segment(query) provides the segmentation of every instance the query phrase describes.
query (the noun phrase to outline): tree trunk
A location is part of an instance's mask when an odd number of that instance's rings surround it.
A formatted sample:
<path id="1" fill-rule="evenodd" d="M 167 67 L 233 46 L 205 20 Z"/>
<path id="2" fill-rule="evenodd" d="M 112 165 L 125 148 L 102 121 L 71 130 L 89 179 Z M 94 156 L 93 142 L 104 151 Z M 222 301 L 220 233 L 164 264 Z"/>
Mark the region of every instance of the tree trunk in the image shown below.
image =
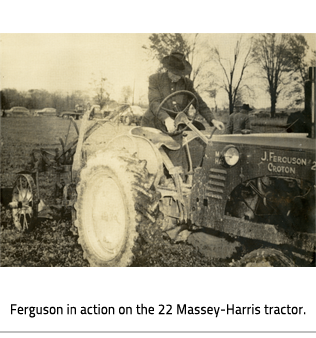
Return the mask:
<path id="1" fill-rule="evenodd" d="M 232 100 L 230 100 L 229 103 L 229 114 L 231 115 L 232 114 L 234 110 L 234 106 Z"/>
<path id="2" fill-rule="evenodd" d="M 276 99 L 275 94 L 271 94 L 271 118 L 274 118 L 275 117 L 276 105 Z"/>
<path id="3" fill-rule="evenodd" d="M 216 95 L 214 98 L 215 112 L 216 114 L 217 112 L 217 108 Z"/>

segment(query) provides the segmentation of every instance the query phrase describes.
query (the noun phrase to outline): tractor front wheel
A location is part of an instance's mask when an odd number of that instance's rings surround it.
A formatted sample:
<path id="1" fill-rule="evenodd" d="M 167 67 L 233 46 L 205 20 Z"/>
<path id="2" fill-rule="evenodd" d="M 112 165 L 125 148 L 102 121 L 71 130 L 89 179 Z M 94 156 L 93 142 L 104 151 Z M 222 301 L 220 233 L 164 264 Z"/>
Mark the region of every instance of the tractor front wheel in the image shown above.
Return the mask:
<path id="1" fill-rule="evenodd" d="M 152 201 L 151 195 L 148 191 L 148 172 L 146 168 L 146 161 L 141 161 L 124 150 L 120 151 L 109 151 L 98 153 L 95 157 L 88 159 L 86 167 L 81 170 L 80 181 L 77 187 L 76 217 L 75 224 L 78 228 L 79 242 L 83 249 L 85 258 L 89 261 L 90 266 L 129 266 L 133 259 L 136 240 L 138 236 L 137 232 L 145 218 L 146 210 L 151 210 L 150 205 Z"/>

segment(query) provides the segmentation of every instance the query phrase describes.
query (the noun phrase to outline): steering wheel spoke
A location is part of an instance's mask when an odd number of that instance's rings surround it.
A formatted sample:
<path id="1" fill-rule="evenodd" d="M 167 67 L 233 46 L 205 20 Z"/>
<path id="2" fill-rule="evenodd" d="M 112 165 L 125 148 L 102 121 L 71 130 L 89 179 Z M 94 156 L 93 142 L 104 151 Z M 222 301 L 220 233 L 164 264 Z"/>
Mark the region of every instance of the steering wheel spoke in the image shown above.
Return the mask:
<path id="1" fill-rule="evenodd" d="M 184 113 L 187 113 L 191 105 L 194 103 L 195 99 L 194 97 L 191 101 L 183 110 Z"/>
<path id="2" fill-rule="evenodd" d="M 166 111 L 167 113 L 171 113 L 171 117 L 174 118 L 180 113 L 185 113 L 187 116 L 187 113 L 191 105 L 196 101 L 196 105 L 195 109 L 196 113 L 199 109 L 199 106 L 197 98 L 192 92 L 185 90 L 181 90 L 173 93 L 167 96 L 160 104 L 157 111 L 157 115 L 162 110 Z M 164 104 L 169 100 L 178 95 L 185 95 L 190 96 L 193 98 L 192 99 L 189 103 L 183 110 L 178 112 L 164 107 Z M 182 123 L 181 126 L 179 125 L 176 131 L 171 133 L 167 132 L 165 128 L 159 129 L 163 132 L 166 133 L 171 136 L 173 136 L 181 134 L 188 127 L 185 125 L 185 127 Z M 193 117 L 192 122 L 194 119 Z"/>

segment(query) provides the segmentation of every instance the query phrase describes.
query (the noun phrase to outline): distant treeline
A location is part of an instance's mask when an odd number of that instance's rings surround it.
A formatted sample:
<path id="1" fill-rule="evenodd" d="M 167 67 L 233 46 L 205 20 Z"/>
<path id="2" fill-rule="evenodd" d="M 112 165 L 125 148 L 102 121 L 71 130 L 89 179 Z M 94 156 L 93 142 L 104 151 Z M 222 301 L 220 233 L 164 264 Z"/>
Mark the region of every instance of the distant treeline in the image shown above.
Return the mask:
<path id="1" fill-rule="evenodd" d="M 73 110 L 77 104 L 81 105 L 86 109 L 88 102 L 92 105 L 95 104 L 100 104 L 96 98 L 92 99 L 84 91 L 75 91 L 70 94 L 65 94 L 61 92 L 55 92 L 51 93 L 46 90 L 33 89 L 26 91 L 19 91 L 15 89 L 3 89 L 1 91 L 1 98 L 0 102 L 1 110 L 4 109 L 6 110 L 18 106 L 24 107 L 28 109 L 32 109 L 55 108 L 59 112 L 66 110 Z M 101 108 L 105 106 L 109 109 L 114 109 L 121 104 L 114 100 L 108 99 L 105 104 L 101 104 Z M 147 108 L 147 103 L 143 105 L 140 101 L 139 104 L 142 108 Z"/>
<path id="2" fill-rule="evenodd" d="M 89 96 L 81 91 L 76 91 L 70 94 L 65 94 L 61 92 L 55 92 L 51 93 L 45 90 L 32 89 L 27 91 L 19 91 L 15 89 L 2 89 L 1 92 L 1 109 L 9 109 L 16 106 L 20 106 L 25 107 L 29 109 L 40 109 L 48 107 L 54 108 L 58 111 L 66 110 L 70 109 L 74 109 L 76 104 L 86 106 L 89 101 Z"/>

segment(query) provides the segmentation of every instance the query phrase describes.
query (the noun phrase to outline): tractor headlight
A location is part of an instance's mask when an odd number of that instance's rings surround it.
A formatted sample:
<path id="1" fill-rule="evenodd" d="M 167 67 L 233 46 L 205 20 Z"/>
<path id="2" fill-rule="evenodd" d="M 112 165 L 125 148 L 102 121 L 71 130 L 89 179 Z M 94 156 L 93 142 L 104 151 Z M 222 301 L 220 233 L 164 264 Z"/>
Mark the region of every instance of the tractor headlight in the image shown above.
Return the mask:
<path id="1" fill-rule="evenodd" d="M 231 167 L 237 164 L 240 158 L 240 154 L 238 150 L 235 146 L 228 146 L 223 150 L 222 155 L 223 162 L 227 165 Z"/>

